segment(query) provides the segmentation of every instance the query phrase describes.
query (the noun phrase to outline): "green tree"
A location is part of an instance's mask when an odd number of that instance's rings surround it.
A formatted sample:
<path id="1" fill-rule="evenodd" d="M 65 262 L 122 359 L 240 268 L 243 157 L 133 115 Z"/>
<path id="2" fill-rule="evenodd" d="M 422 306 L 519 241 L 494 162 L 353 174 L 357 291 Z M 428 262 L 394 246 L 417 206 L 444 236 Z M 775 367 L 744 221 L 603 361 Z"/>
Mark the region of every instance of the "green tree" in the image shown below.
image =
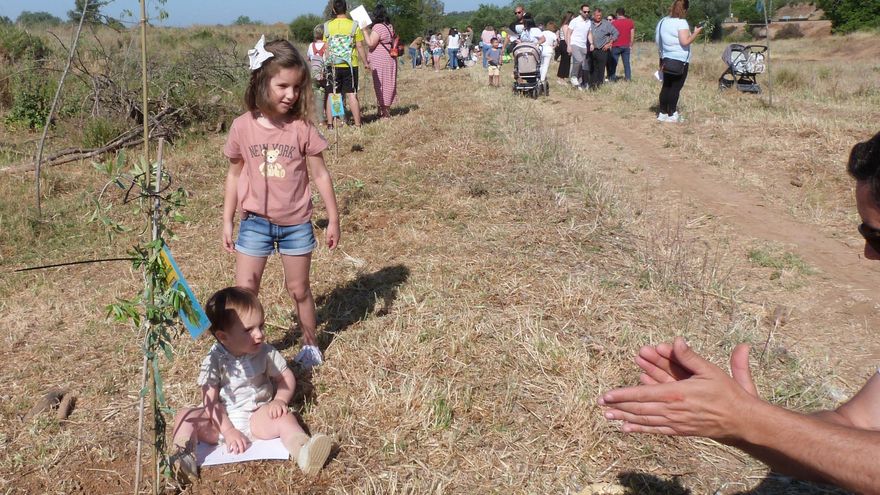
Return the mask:
<path id="1" fill-rule="evenodd" d="M 118 27 L 120 24 L 118 20 L 101 13 L 101 9 L 113 0 L 89 0 L 85 13 L 84 23 L 93 24 L 104 24 Z M 78 23 L 82 14 L 86 0 L 75 0 L 75 9 L 67 12 L 68 20 L 73 23 Z"/>
<path id="2" fill-rule="evenodd" d="M 9 17 L 5 16 L 0 16 L 0 25 L 10 25 L 12 24 L 12 20 Z"/>
<path id="3" fill-rule="evenodd" d="M 233 21 L 233 25 L 239 26 L 244 25 L 262 25 L 262 22 L 258 20 L 252 20 L 249 16 L 241 15 Z"/>
<path id="4" fill-rule="evenodd" d="M 36 25 L 52 26 L 56 26 L 62 23 L 61 19 L 47 12 L 41 11 L 37 12 L 23 11 L 16 20 L 17 24 L 27 27 L 38 26 Z"/>
<path id="5" fill-rule="evenodd" d="M 477 10 L 473 12 L 468 23 L 473 26 L 475 32 L 479 34 L 486 26 L 493 26 L 496 30 L 500 30 L 502 26 L 509 24 L 510 20 L 509 8 L 499 7 L 492 5 L 480 4 Z"/>
<path id="6" fill-rule="evenodd" d="M 323 23 L 324 19 L 316 15 L 310 14 L 298 16 L 289 25 L 289 29 L 292 39 L 302 42 L 310 42 L 314 39 L 313 31 L 316 26 Z"/>
<path id="7" fill-rule="evenodd" d="M 846 33 L 861 30 L 880 30 L 880 2 L 861 0 L 819 0 L 818 4 L 824 11 L 827 18 L 831 20 L 834 33 Z"/>
<path id="8" fill-rule="evenodd" d="M 397 35 L 403 40 L 411 40 L 418 36 L 425 34 L 426 30 L 431 29 L 435 30 L 441 28 L 443 23 L 443 3 L 438 0 L 366 0 L 362 3 L 368 11 L 372 11 L 377 3 L 381 3 L 386 8 Z"/>

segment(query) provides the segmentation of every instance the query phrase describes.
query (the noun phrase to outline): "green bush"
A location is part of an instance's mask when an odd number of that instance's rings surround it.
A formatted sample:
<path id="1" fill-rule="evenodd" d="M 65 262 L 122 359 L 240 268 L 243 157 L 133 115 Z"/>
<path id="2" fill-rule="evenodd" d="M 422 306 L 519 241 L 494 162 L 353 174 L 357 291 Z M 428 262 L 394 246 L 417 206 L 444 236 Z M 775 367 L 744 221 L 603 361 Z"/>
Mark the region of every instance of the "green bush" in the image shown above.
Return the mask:
<path id="1" fill-rule="evenodd" d="M 732 43 L 748 43 L 754 40 L 754 38 L 749 29 L 746 28 L 740 29 L 730 26 L 723 28 L 722 38 L 725 42 Z"/>
<path id="2" fill-rule="evenodd" d="M 880 2 L 861 0 L 819 0 L 817 5 L 824 10 L 826 18 L 831 19 L 834 33 L 846 33 L 861 30 L 880 30 Z"/>
<path id="3" fill-rule="evenodd" d="M 789 23 L 777 32 L 774 39 L 792 39 L 803 38 L 804 36 L 798 24 L 793 23 Z"/>
<path id="4" fill-rule="evenodd" d="M 124 124 L 107 118 L 99 118 L 90 119 L 83 129 L 82 142 L 83 146 L 89 148 L 97 148 L 105 145 L 120 135 L 126 130 Z"/>
<path id="5" fill-rule="evenodd" d="M 29 74 L 21 72 L 12 78 L 12 103 L 10 109 L 5 118 L 6 124 L 14 128 L 38 129 L 43 127 L 51 106 L 53 96 L 54 81 L 49 80 L 43 74 L 33 71 Z"/>
<path id="6" fill-rule="evenodd" d="M 305 43 L 311 42 L 314 38 L 313 30 L 318 24 L 323 24 L 324 20 L 320 17 L 315 15 L 301 15 L 292 21 L 289 26 L 291 36 L 294 40 Z"/>
<path id="7" fill-rule="evenodd" d="M 0 60 L 4 60 L 8 62 L 14 62 L 26 59 L 38 60 L 44 58 L 49 54 L 49 50 L 39 37 L 31 35 L 26 31 L 14 25 L 0 25 Z"/>

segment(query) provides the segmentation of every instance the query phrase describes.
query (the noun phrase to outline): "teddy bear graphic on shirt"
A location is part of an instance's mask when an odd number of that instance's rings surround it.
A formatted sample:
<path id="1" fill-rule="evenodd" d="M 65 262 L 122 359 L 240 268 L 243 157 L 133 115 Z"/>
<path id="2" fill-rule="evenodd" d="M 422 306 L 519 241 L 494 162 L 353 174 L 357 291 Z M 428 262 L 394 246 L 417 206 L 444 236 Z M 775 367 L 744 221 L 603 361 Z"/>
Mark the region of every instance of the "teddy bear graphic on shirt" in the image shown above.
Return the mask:
<path id="1" fill-rule="evenodd" d="M 276 162 L 281 152 L 279 149 L 263 149 L 262 153 L 265 159 L 260 165 L 259 168 L 260 173 L 265 177 L 276 177 L 281 178 L 285 177 L 286 173 L 283 167 Z"/>

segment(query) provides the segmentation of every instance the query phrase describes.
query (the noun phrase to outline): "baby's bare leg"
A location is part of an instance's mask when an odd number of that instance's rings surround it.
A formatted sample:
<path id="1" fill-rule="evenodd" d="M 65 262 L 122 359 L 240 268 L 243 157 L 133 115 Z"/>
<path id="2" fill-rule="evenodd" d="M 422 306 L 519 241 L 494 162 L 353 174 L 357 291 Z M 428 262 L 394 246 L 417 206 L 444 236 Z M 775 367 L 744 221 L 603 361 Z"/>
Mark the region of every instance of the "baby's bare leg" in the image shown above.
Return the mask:
<path id="1" fill-rule="evenodd" d="M 250 419 L 251 432 L 255 438 L 262 439 L 270 439 L 279 438 L 290 453 L 292 458 L 296 459 L 302 446 L 308 442 L 309 437 L 300 426 L 295 416 L 289 412 L 285 412 L 282 416 L 272 419 L 269 414 L 268 409 L 265 405 L 254 412 Z"/>
<path id="2" fill-rule="evenodd" d="M 195 408 L 186 408 L 179 411 L 175 417 L 175 424 L 173 432 L 173 444 L 178 447 L 185 449 L 190 446 L 194 447 L 196 442 L 200 440 L 207 443 L 216 444 L 219 440 L 219 432 L 216 427 L 210 419 L 204 407 L 199 407 Z"/>

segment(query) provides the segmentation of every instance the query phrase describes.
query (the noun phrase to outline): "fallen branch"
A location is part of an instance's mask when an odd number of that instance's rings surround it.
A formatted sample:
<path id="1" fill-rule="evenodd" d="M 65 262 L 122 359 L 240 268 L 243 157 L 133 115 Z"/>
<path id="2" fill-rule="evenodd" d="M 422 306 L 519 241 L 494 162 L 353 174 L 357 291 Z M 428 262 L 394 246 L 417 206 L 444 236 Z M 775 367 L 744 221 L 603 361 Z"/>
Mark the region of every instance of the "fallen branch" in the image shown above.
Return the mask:
<path id="1" fill-rule="evenodd" d="M 120 149 L 139 145 L 143 143 L 143 137 L 139 134 L 142 128 L 138 127 L 127 131 L 103 146 L 91 149 L 71 148 L 59 151 L 47 157 L 42 165 L 47 167 L 59 165 L 90 158 Z M 152 118 L 151 137 L 168 137 L 169 132 L 161 126 L 162 119 L 178 114 L 180 109 L 166 109 Z M 35 162 L 25 162 L 0 168 L 0 174 L 27 172 L 35 169 Z"/>

